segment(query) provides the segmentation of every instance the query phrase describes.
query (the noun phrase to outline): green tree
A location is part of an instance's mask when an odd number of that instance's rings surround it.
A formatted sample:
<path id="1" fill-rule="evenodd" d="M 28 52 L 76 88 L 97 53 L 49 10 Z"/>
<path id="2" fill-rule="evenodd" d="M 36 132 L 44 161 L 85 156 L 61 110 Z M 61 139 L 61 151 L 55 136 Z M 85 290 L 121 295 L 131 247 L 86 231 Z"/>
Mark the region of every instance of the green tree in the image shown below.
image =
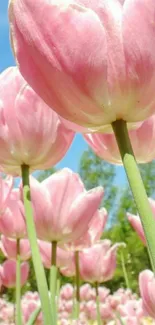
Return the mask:
<path id="1" fill-rule="evenodd" d="M 92 150 L 90 149 L 89 149 L 83 153 L 80 163 L 79 169 L 79 173 L 87 189 L 90 189 L 97 186 L 103 186 L 105 191 L 104 196 L 103 204 L 108 211 L 109 212 L 112 206 L 114 206 L 116 200 L 117 194 L 117 187 L 114 183 L 116 175 L 116 167 L 102 160 L 94 154 Z"/>
<path id="2" fill-rule="evenodd" d="M 50 168 L 50 169 L 39 172 L 38 177 L 37 175 L 37 179 L 40 183 L 41 182 L 45 179 L 47 178 L 55 172 L 56 172 L 56 168 L 54 167 Z"/>

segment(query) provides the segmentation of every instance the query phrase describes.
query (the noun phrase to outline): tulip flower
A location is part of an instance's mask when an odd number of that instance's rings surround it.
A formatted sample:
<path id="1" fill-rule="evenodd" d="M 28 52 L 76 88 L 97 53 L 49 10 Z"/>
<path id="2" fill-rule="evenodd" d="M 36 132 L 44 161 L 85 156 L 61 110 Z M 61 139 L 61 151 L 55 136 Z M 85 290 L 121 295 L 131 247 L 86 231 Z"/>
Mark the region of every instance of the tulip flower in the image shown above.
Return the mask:
<path id="1" fill-rule="evenodd" d="M 102 234 L 107 221 L 108 216 L 107 212 L 105 208 L 102 208 L 95 213 L 90 223 L 89 224 L 88 230 L 86 232 L 83 236 L 76 240 L 72 240 L 72 241 L 63 245 L 66 248 L 64 249 L 75 251 L 79 251 L 85 248 L 87 248 L 91 246 L 97 242 L 100 238 Z"/>
<path id="2" fill-rule="evenodd" d="M 139 276 L 139 285 L 140 293 L 142 298 L 143 306 L 144 310 L 153 318 L 155 318 L 155 278 L 153 272 L 149 270 L 145 270 L 141 272 Z"/>
<path id="3" fill-rule="evenodd" d="M 80 177 L 69 169 L 65 168 L 60 171 L 53 174 L 42 182 L 41 183 L 32 177 L 30 183 L 31 183 L 32 203 L 37 234 L 38 238 L 45 241 L 63 243 L 77 240 L 86 233 L 89 227 L 89 224 L 97 210 L 103 197 L 103 187 L 98 187 L 88 191 L 86 191 Z"/>
<path id="4" fill-rule="evenodd" d="M 0 101 L 1 105 L 0 118 L 0 166 L 5 172 L 14 175 L 21 175 L 21 166 L 25 165 L 29 166 L 31 171 L 38 169 L 46 169 L 56 164 L 60 160 L 61 160 L 67 151 L 74 137 L 74 133 L 66 128 L 60 120 L 57 114 L 50 109 L 30 87 L 23 78 L 16 67 L 10 67 L 0 74 Z"/>
<path id="5" fill-rule="evenodd" d="M 30 259 L 31 255 L 31 251 L 29 241 L 26 239 L 20 239 L 19 246 L 19 252 L 17 252 L 17 240 L 8 238 L 3 235 L 1 237 L 1 248 L 2 252 L 6 258 L 16 260 L 17 258 L 17 254 L 21 255 L 20 256 L 20 260 L 25 261 L 29 259 Z"/>
<path id="6" fill-rule="evenodd" d="M 139 123 L 136 129 L 129 130 L 129 135 L 130 139 L 137 162 L 142 163 L 146 163 L 152 161 L 155 157 L 155 147 L 154 143 L 155 133 L 155 115 L 154 115 L 143 122 Z M 91 134 L 85 134 L 84 137 L 88 144 L 90 146 L 97 156 L 111 163 L 118 164 L 122 164 L 122 161 L 119 150 L 114 133 L 97 133 Z"/>
<path id="7" fill-rule="evenodd" d="M 73 257 L 68 266 L 62 267 L 60 268 L 60 272 L 63 276 L 68 277 L 75 277 L 76 275 L 75 264 L 75 260 Z"/>
<path id="8" fill-rule="evenodd" d="M 4 215 L 2 214 L 4 213 L 6 208 L 9 203 L 10 199 L 10 197 L 13 187 L 13 178 L 11 176 L 7 176 L 4 180 L 0 174 L 0 215 Z"/>
<path id="9" fill-rule="evenodd" d="M 52 247 L 51 243 L 40 240 L 38 240 L 38 243 L 41 256 L 42 261 L 45 268 L 49 269 L 51 268 L 52 260 Z M 57 248 L 57 254 L 56 259 L 57 265 L 60 269 L 60 267 L 64 267 L 68 266 L 73 256 L 74 255 L 70 252 L 68 252 L 58 247 Z"/>
<path id="10" fill-rule="evenodd" d="M 101 283 L 109 280 L 113 278 L 116 268 L 116 254 L 118 247 L 123 244 L 116 244 L 112 246 L 111 245 L 111 241 L 109 240 L 104 240 L 97 243 L 88 249 L 84 249 L 79 255 L 80 275 L 83 280 L 92 283 Z"/>
<path id="11" fill-rule="evenodd" d="M 145 246 L 146 244 L 146 240 L 144 232 L 140 218 L 138 215 L 134 215 L 130 213 L 127 213 L 127 216 L 130 223 L 133 228 L 137 233 L 139 237 L 143 243 Z M 149 202 L 153 213 L 155 219 L 155 201 L 153 199 L 149 198 Z"/>
<path id="12" fill-rule="evenodd" d="M 26 80 L 48 105 L 52 107 L 63 117 L 78 124 L 98 131 L 103 130 L 105 126 L 117 120 L 121 119 L 130 123 L 144 120 L 155 112 L 155 98 L 154 94 L 155 74 L 155 61 L 154 15 L 155 5 L 154 0 L 137 0 L 133 1 L 127 0 L 123 3 L 115 0 L 105 1 L 69 0 L 69 2 L 41 0 L 36 1 L 30 0 L 10 0 L 9 12 L 12 47 L 21 72 Z"/>
<path id="13" fill-rule="evenodd" d="M 28 298 L 26 302 L 25 300 L 22 304 L 22 310 L 24 322 L 24 324 L 28 324 L 27 323 L 31 317 L 34 312 L 39 308 L 40 304 L 40 303 L 35 300 L 28 300 Z M 35 325 L 41 325 L 43 324 L 42 313 L 39 313 L 35 322 Z"/>
<path id="14" fill-rule="evenodd" d="M 0 232 L 7 237 L 13 238 L 16 239 L 26 238 L 27 236 L 26 223 L 24 215 L 22 212 L 23 203 L 20 198 L 20 192 L 18 188 L 17 189 L 13 189 L 10 198 L 9 202 L 6 209 L 4 213 L 0 219 Z"/>
<path id="15" fill-rule="evenodd" d="M 116 257 L 117 249 L 122 246 L 124 246 L 124 243 L 118 243 L 112 246 L 110 240 L 105 239 L 105 240 L 100 241 L 93 245 L 93 246 L 83 250 L 79 252 L 79 268 L 81 279 L 87 282 L 94 283 L 96 283 L 94 282 L 101 283 L 107 281 L 113 278 L 116 268 Z M 75 259 L 73 258 L 68 266 L 65 267 L 60 269 L 61 273 L 66 276 L 75 276 L 76 271 L 75 268 Z"/>
<path id="16" fill-rule="evenodd" d="M 73 299 L 74 289 L 72 285 L 71 284 L 67 284 L 61 287 L 60 295 L 60 299 L 65 300 L 69 300 Z"/>
<path id="17" fill-rule="evenodd" d="M 0 275 L 2 279 L 2 283 L 5 287 L 10 288 L 14 288 L 16 285 L 16 262 L 13 260 L 7 260 L 1 265 L 0 270 Z M 29 265 L 27 262 L 23 262 L 21 265 L 21 286 L 23 286 L 26 282 L 28 278 L 29 272 Z"/>
<path id="18" fill-rule="evenodd" d="M 22 302 L 25 303 L 27 303 L 27 301 L 39 301 L 39 296 L 38 292 L 35 292 L 27 291 L 22 298 Z"/>
<path id="19" fill-rule="evenodd" d="M 86 302 L 90 300 L 92 301 L 93 299 L 95 302 L 96 296 L 94 288 L 92 288 L 90 284 L 87 283 L 83 285 L 80 288 L 80 297 L 81 301 L 86 301 Z"/>

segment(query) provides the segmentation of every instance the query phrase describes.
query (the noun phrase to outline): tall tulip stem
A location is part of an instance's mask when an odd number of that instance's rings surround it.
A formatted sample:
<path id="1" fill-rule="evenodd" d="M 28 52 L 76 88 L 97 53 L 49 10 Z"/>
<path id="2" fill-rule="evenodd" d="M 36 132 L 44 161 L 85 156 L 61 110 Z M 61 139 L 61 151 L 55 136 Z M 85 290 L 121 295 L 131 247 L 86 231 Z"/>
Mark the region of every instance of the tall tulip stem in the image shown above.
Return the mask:
<path id="1" fill-rule="evenodd" d="M 122 159 L 123 164 L 126 172 L 131 190 L 136 204 L 139 215 L 141 219 L 147 243 L 147 246 L 151 262 L 154 273 L 155 273 L 155 222 L 151 208 L 148 199 L 144 185 L 141 176 L 140 172 L 137 165 L 136 159 L 135 159 L 132 147 L 128 133 L 127 125 L 125 121 L 121 120 L 117 120 L 111 124 L 117 141 L 117 142 Z"/>
<path id="2" fill-rule="evenodd" d="M 33 263 L 36 277 L 38 289 L 40 296 L 42 309 L 44 324 L 49 325 L 55 325 L 53 321 L 53 317 L 52 316 L 50 302 L 48 292 L 47 280 L 46 279 L 45 273 L 41 259 L 41 258 L 37 242 L 37 238 L 35 226 L 33 216 L 33 214 L 31 202 L 30 187 L 29 178 L 29 167 L 25 165 L 21 166 L 22 175 L 23 189 L 23 197 L 25 209 L 26 222 L 27 226 L 28 237 L 30 242 Z"/>
<path id="3" fill-rule="evenodd" d="M 21 306 L 21 267 L 20 250 L 20 239 L 17 239 L 17 248 L 16 265 L 16 299 L 15 316 L 15 324 L 18 325 L 22 325 L 22 321 Z"/>
<path id="4" fill-rule="evenodd" d="M 80 311 L 80 278 L 79 263 L 79 253 L 77 250 L 75 253 L 75 262 L 76 274 L 75 278 L 76 288 L 76 296 L 75 311 L 75 315 L 76 319 L 78 319 Z"/>
<path id="5" fill-rule="evenodd" d="M 98 288 L 98 284 L 96 281 L 95 285 L 96 297 L 96 303 L 97 317 L 97 324 L 100 325 L 102 324 L 100 312 L 100 306 L 99 295 Z"/>
<path id="6" fill-rule="evenodd" d="M 130 288 L 129 285 L 129 281 L 126 267 L 124 257 L 124 253 L 123 255 L 122 249 L 120 253 L 121 255 L 121 261 L 122 269 L 123 273 L 126 286 L 126 288 Z"/>
<path id="7" fill-rule="evenodd" d="M 57 307 L 58 309 L 58 304 L 60 292 L 61 284 L 61 275 L 58 269 L 57 276 L 57 286 L 56 290 L 57 294 L 56 292 L 57 300 Z"/>
<path id="8" fill-rule="evenodd" d="M 56 263 L 57 244 L 57 242 L 53 241 L 51 244 L 52 246 L 51 253 L 52 251 L 51 257 L 51 261 L 50 278 L 50 287 L 51 299 L 52 311 L 54 319 L 54 324 L 57 324 L 57 303 L 56 299 L 57 295 L 57 277 L 58 269 Z"/>

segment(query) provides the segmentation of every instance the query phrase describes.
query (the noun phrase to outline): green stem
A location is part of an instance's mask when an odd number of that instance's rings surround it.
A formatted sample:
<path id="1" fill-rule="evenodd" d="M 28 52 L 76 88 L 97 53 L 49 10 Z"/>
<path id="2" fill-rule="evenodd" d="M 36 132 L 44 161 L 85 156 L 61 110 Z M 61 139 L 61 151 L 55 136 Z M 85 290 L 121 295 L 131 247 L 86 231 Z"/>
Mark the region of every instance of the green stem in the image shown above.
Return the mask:
<path id="1" fill-rule="evenodd" d="M 118 120 L 114 122 L 113 121 L 112 125 L 119 149 L 122 159 L 123 164 L 125 169 L 132 192 L 137 208 L 139 215 L 141 218 L 142 223 L 147 243 L 148 250 L 152 266 L 154 272 L 155 274 L 155 222 L 154 218 L 148 199 L 144 186 L 137 164 L 133 151 L 128 133 L 126 122 L 122 120 Z"/>
<path id="2" fill-rule="evenodd" d="M 46 279 L 45 273 L 42 262 L 37 242 L 37 238 L 35 226 L 33 216 L 33 214 L 31 202 L 30 187 L 29 180 L 29 167 L 25 165 L 24 164 L 21 168 L 22 172 L 23 190 L 23 197 L 25 209 L 26 222 L 27 226 L 28 237 L 30 242 L 33 263 L 36 277 L 38 289 L 40 296 L 41 303 L 43 316 L 44 324 L 49 325 L 54 324 L 52 316 L 50 302 L 48 292 L 47 280 Z"/>
<path id="3" fill-rule="evenodd" d="M 72 309 L 71 318 L 72 320 L 76 319 L 76 297 L 75 299 L 76 293 L 76 284 L 75 283 L 76 281 L 74 276 L 73 281 L 73 305 Z"/>
<path id="4" fill-rule="evenodd" d="M 21 306 L 21 267 L 20 250 L 20 239 L 17 239 L 17 244 L 16 242 L 17 248 L 16 265 L 16 300 L 15 317 L 15 324 L 18 325 L 22 325 L 22 321 Z"/>
<path id="5" fill-rule="evenodd" d="M 76 296 L 75 311 L 75 316 L 77 320 L 79 318 L 80 308 L 80 279 L 79 264 L 79 252 L 77 251 L 75 251 L 75 264 L 76 274 L 75 278 L 76 290 Z"/>
<path id="6" fill-rule="evenodd" d="M 58 269 L 57 276 L 57 287 L 56 292 L 57 300 L 57 304 L 58 306 L 59 295 L 60 295 L 61 281 L 61 275 Z"/>
<path id="7" fill-rule="evenodd" d="M 54 319 L 54 324 L 58 323 L 57 322 L 57 305 L 56 301 L 57 291 L 57 277 L 58 269 L 56 265 L 56 258 L 57 246 L 57 242 L 54 241 L 50 244 L 52 245 L 51 254 L 51 261 L 50 278 L 50 287 L 51 299 L 52 311 Z"/>
<path id="8" fill-rule="evenodd" d="M 152 265 L 149 257 L 148 250 L 146 246 L 144 246 L 144 250 L 146 254 L 147 262 L 148 268 L 147 266 L 148 269 L 152 270 Z"/>
<path id="9" fill-rule="evenodd" d="M 125 281 L 126 287 L 126 288 L 130 288 L 129 283 L 129 281 L 128 276 L 125 264 L 124 255 L 122 251 L 120 252 L 121 254 L 121 261 L 123 273 Z"/>
<path id="10" fill-rule="evenodd" d="M 98 288 L 98 284 L 96 281 L 95 285 L 96 297 L 96 302 L 97 316 L 97 324 L 99 325 L 103 324 L 102 323 L 100 312 L 100 306 L 99 295 Z"/>
<path id="11" fill-rule="evenodd" d="M 121 325 L 126 325 L 126 322 L 123 320 L 118 312 L 116 312 L 116 317 L 119 321 Z"/>

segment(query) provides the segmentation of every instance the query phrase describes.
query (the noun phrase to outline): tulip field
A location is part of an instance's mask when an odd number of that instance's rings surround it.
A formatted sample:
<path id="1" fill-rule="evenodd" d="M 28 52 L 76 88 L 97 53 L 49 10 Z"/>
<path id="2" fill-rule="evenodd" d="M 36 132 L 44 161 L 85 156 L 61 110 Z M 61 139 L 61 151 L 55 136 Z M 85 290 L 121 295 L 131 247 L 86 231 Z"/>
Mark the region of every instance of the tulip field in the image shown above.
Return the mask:
<path id="1" fill-rule="evenodd" d="M 120 289 L 113 294 L 110 293 L 109 290 L 102 286 L 103 287 L 99 287 L 99 296 L 101 319 L 101 324 L 110 324 L 108 325 L 123 324 L 140 325 L 155 324 L 154 320 L 146 312 L 143 307 L 142 301 L 134 294 L 129 290 Z M 96 302 L 96 296 L 94 288 L 87 284 L 81 285 L 80 292 L 81 299 L 79 321 L 75 320 L 73 315 L 74 307 L 74 287 L 70 284 L 66 284 L 61 288 L 57 302 L 58 314 L 58 324 L 62 325 L 79 324 L 77 325 L 97 324 L 96 317 L 97 319 Z M 27 324 L 30 316 L 40 305 L 39 297 L 37 292 L 32 292 L 28 291 L 23 297 L 21 302 L 22 314 L 22 323 Z M 15 324 L 14 321 L 15 309 L 14 305 L 1 298 L 0 303 L 0 318 L 1 324 Z M 43 324 L 42 314 L 40 312 L 34 324 L 39 325 Z"/>
<path id="2" fill-rule="evenodd" d="M 155 74 L 155 0 L 0 0 L 0 200 L 0 324 L 6 325 L 155 325 Z"/>
<path id="3" fill-rule="evenodd" d="M 139 285 L 140 295 L 132 291 L 129 287 L 127 270 L 125 264 L 123 271 L 125 282 L 127 288 L 121 287 L 112 292 L 107 286 L 108 281 L 114 279 L 117 268 L 117 254 L 126 250 L 126 244 L 122 242 L 113 243 L 108 239 L 101 239 L 103 232 L 108 221 L 108 213 L 104 207 L 96 210 L 90 221 L 86 219 L 86 226 L 83 222 L 81 230 L 79 221 L 76 227 L 72 223 L 73 215 L 69 222 L 70 209 L 73 199 L 79 203 L 78 194 L 83 195 L 81 200 L 85 200 L 85 214 L 91 216 L 89 197 L 91 197 L 91 204 L 96 207 L 100 204 L 104 192 L 102 188 L 86 191 L 79 175 L 66 168 L 53 174 L 40 183 L 36 178 L 30 177 L 32 203 L 37 235 L 37 242 L 43 267 L 50 273 L 50 279 L 46 278 L 49 285 L 49 299 L 54 294 L 54 305 L 56 309 L 56 324 L 77 324 L 81 325 L 92 324 L 116 324 L 137 325 L 154 324 L 154 299 L 153 295 L 155 284 L 154 276 L 152 270 L 144 270 L 139 275 Z M 0 267 L 0 283 L 1 287 L 0 310 L 0 324 L 16 324 L 19 311 L 21 316 L 21 325 L 32 324 L 40 325 L 44 323 L 40 297 L 38 292 L 28 290 L 28 286 L 31 268 L 30 261 L 32 257 L 32 253 L 27 233 L 21 183 L 18 188 L 13 188 L 13 178 L 9 175 L 6 179 L 1 178 L 1 213 L 0 224 L 1 240 L 0 245 L 3 262 Z M 128 214 L 128 220 L 139 236 L 145 246 L 145 237 L 139 216 Z M 55 192 L 59 192 L 59 200 L 56 205 L 59 212 L 59 224 L 53 208 L 56 197 Z M 53 255 L 56 250 L 56 257 L 55 270 L 57 277 L 53 273 Z M 78 204 L 76 213 L 82 221 L 83 215 Z M 6 290 L 16 293 L 15 298 L 10 300 Z M 150 200 L 151 205 L 154 210 L 155 200 Z M 66 234 L 67 225 L 71 226 Z M 76 193 L 70 190 L 76 188 Z M 80 232 L 80 238 L 76 235 Z M 51 282 L 55 289 L 54 293 Z M 37 197 L 42 198 L 40 202 Z M 52 218 L 49 211 L 53 213 Z M 69 283 L 64 284 L 64 280 Z M 60 222 L 62 219 L 63 227 Z M 20 302 L 18 307 L 18 298 Z"/>

